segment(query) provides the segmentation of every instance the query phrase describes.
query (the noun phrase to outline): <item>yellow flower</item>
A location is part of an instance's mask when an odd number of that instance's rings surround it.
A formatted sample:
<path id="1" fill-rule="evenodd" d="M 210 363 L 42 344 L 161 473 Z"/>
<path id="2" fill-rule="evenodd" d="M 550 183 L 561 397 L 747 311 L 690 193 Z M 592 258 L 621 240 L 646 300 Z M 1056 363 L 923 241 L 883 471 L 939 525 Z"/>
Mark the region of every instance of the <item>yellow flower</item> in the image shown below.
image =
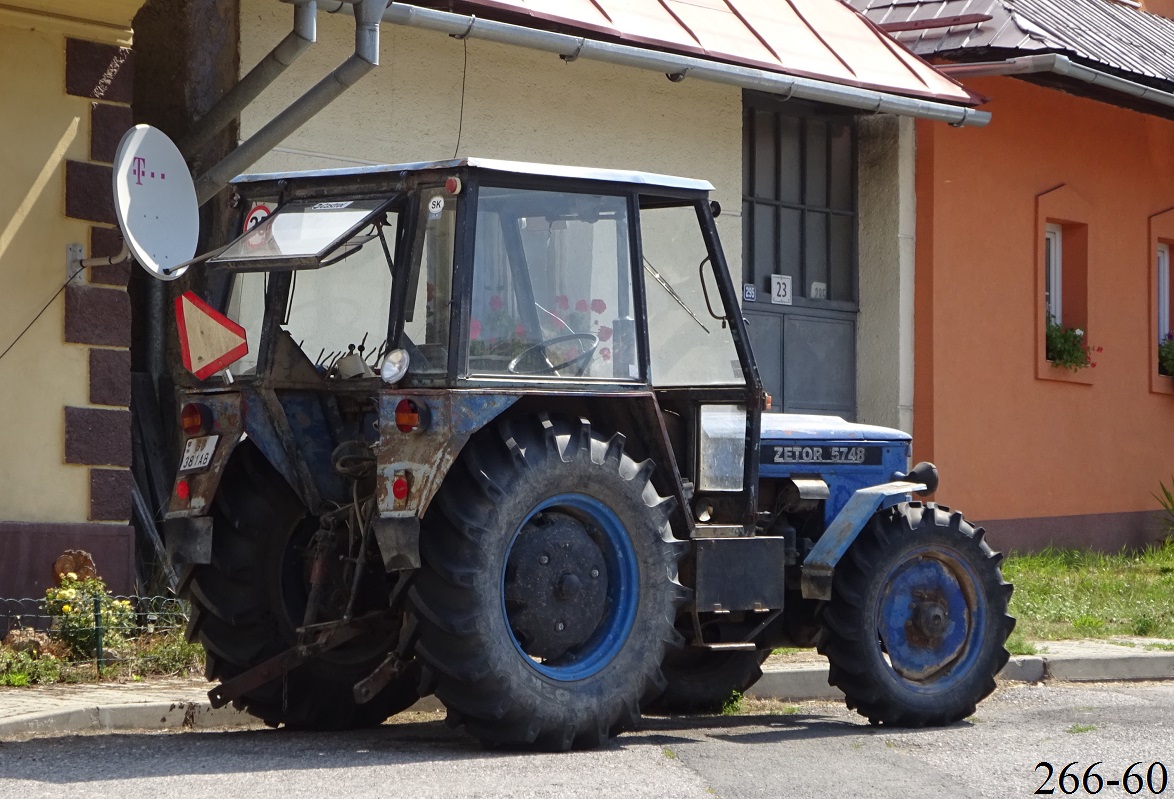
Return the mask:
<path id="1" fill-rule="evenodd" d="M 70 572 L 66 574 L 66 578 L 77 581 L 76 580 L 78 579 L 77 574 L 73 572 Z"/>
<path id="2" fill-rule="evenodd" d="M 70 604 L 65 604 L 62 608 L 62 613 L 67 613 L 71 612 L 72 608 Z"/>

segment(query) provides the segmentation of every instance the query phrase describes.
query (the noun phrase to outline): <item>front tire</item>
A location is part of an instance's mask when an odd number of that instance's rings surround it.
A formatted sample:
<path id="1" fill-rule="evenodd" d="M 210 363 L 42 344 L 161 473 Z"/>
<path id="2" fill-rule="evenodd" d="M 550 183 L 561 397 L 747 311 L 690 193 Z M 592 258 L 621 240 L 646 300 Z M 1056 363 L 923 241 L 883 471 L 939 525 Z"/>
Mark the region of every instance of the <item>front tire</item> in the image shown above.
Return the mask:
<path id="1" fill-rule="evenodd" d="M 613 733 L 637 723 L 640 705 L 665 687 L 660 667 L 666 647 L 679 641 L 672 622 L 687 593 L 677 581 L 677 562 L 685 543 L 673 540 L 668 523 L 670 501 L 659 497 L 649 482 L 651 463 L 637 464 L 624 453 L 624 436 L 600 437 L 586 421 L 543 417 L 504 421 L 474 437 L 450 473 L 425 518 L 421 541 L 422 568 L 408 594 L 419 622 L 416 652 L 430 670 L 431 686 L 449 711 L 450 719 L 488 743 L 559 750 L 600 746 Z"/>
<path id="2" fill-rule="evenodd" d="M 1004 645 L 1016 622 L 1007 612 L 1012 586 L 1003 580 L 998 564 L 1002 558 L 983 541 L 981 528 L 975 528 L 956 512 L 931 504 L 909 503 L 877 513 L 835 569 L 832 598 L 818 611 L 822 627 L 816 648 L 830 661 L 829 683 L 845 692 L 847 705 L 876 724 L 917 727 L 949 724 L 973 714 L 977 703 L 995 690 L 995 677 L 1009 659 Z"/>

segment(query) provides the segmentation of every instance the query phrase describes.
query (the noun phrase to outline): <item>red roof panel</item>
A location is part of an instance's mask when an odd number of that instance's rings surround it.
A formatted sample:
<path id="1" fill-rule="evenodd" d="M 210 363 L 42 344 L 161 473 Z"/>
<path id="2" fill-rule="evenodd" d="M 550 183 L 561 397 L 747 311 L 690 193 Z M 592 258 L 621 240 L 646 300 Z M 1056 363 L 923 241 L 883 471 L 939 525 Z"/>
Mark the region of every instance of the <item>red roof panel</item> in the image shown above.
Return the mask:
<path id="1" fill-rule="evenodd" d="M 580 30 L 583 34 L 782 73 L 917 97 L 975 106 L 979 100 L 955 81 L 938 72 L 839 0 L 459 0 L 458 4 L 485 12 L 494 10 L 528 16 L 538 22 L 537 27 Z"/>

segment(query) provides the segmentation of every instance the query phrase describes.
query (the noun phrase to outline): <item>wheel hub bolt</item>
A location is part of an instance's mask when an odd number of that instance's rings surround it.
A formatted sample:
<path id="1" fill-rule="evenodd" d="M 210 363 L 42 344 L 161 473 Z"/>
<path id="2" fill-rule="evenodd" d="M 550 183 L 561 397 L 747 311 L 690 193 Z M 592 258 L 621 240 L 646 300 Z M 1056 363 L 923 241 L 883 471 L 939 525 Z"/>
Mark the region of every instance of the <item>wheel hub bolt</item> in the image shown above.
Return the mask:
<path id="1" fill-rule="evenodd" d="M 935 603 L 923 603 L 916 610 L 916 624 L 926 636 L 936 637 L 943 633 L 947 625 L 947 617 L 943 608 Z"/>
<path id="2" fill-rule="evenodd" d="M 580 579 L 573 574 L 569 573 L 564 573 L 560 579 L 556 591 L 558 598 L 564 600 L 572 600 L 579 592 L 581 585 Z"/>
<path id="3" fill-rule="evenodd" d="M 545 565 L 549 563 L 549 558 L 546 554 L 542 554 L 539 559 L 540 564 Z"/>
<path id="4" fill-rule="evenodd" d="M 593 567 L 590 571 L 590 577 L 594 578 L 598 578 L 598 577 L 600 573 L 599 569 Z"/>
<path id="5" fill-rule="evenodd" d="M 560 632 L 564 630 L 565 626 L 564 622 L 560 621 L 558 622 L 557 622 L 555 626 L 556 630 Z"/>

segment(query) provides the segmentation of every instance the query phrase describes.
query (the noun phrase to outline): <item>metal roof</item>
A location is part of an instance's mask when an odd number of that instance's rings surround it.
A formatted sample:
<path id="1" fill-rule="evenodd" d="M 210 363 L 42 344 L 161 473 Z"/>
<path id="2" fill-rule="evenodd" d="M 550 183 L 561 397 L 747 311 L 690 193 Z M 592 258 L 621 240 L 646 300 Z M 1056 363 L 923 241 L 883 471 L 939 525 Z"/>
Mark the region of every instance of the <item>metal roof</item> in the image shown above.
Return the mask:
<path id="1" fill-rule="evenodd" d="M 624 43 L 885 92 L 971 106 L 979 104 L 980 99 L 909 52 L 840 0 L 456 0 L 417 3 L 560 32 L 574 32 Z"/>
<path id="2" fill-rule="evenodd" d="M 1174 21 L 1110 0 L 849 0 L 853 6 L 878 25 L 926 20 L 942 20 L 963 15 L 988 15 L 991 20 L 963 25 L 896 32 L 891 35 L 921 56 L 944 56 L 963 60 L 977 52 L 1001 51 L 1005 55 L 1054 52 L 1068 55 L 1080 61 L 1151 82 L 1174 83 Z"/>
<path id="3" fill-rule="evenodd" d="M 618 183 L 627 183 L 657 187 L 707 192 L 715 190 L 709 181 L 630 170 L 619 170 L 542 164 L 470 157 L 460 159 L 389 165 L 380 165 L 243 175 L 233 181 L 234 185 L 289 179 L 324 178 L 373 175 L 436 170 L 450 170 L 465 167 L 517 174 L 558 177 Z"/>

